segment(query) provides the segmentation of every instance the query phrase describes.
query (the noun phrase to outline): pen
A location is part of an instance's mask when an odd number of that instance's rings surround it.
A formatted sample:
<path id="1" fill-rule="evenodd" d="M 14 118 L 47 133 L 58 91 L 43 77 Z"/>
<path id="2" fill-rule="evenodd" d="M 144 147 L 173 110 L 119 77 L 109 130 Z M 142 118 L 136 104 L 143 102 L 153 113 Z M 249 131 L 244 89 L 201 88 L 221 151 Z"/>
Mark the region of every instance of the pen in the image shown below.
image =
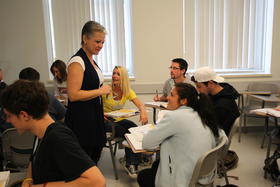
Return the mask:
<path id="1" fill-rule="evenodd" d="M 156 88 L 156 96 L 158 99 L 158 90 Z"/>

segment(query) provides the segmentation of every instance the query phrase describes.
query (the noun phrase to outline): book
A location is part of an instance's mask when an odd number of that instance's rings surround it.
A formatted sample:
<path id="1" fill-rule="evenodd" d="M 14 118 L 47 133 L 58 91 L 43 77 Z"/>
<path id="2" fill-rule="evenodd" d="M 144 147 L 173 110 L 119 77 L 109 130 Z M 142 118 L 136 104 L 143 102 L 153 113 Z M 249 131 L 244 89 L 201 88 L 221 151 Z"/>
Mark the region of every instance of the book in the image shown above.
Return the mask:
<path id="1" fill-rule="evenodd" d="M 108 116 L 114 118 L 123 118 L 130 117 L 136 115 L 139 111 L 136 109 L 119 109 L 121 110 L 116 110 L 111 112 L 105 113 L 105 116 Z"/>
<path id="2" fill-rule="evenodd" d="M 167 102 L 145 102 L 146 107 L 147 106 L 154 107 L 162 108 L 166 109 L 167 107 Z"/>
<path id="3" fill-rule="evenodd" d="M 4 187 L 8 186 L 9 177 L 10 175 L 10 171 L 1 171 L 0 174 L 0 187 Z"/>
<path id="4" fill-rule="evenodd" d="M 142 126 L 137 127 L 133 127 L 128 129 L 130 133 L 126 133 L 125 136 L 125 137 L 127 141 L 134 153 L 145 152 L 147 151 L 142 148 L 142 142 L 144 135 L 148 133 L 148 132 L 152 129 L 156 127 L 152 124 L 147 124 Z"/>
<path id="5" fill-rule="evenodd" d="M 257 114 L 266 114 L 276 117 L 280 117 L 280 111 L 276 110 L 273 108 L 262 108 L 260 109 L 255 109 L 250 111 L 250 113 Z"/>

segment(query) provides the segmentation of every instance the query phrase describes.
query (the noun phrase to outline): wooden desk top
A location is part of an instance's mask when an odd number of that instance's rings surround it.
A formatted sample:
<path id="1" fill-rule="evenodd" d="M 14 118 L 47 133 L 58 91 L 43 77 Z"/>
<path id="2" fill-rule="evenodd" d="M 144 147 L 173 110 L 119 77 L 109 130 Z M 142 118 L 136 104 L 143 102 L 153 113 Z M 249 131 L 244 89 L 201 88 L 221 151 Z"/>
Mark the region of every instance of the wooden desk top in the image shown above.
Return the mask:
<path id="1" fill-rule="evenodd" d="M 279 94 L 272 94 L 268 96 L 261 95 L 257 95 L 254 94 L 250 95 L 252 97 L 259 100 L 267 102 L 280 102 L 280 99 Z"/>
<path id="2" fill-rule="evenodd" d="M 251 94 L 258 95 L 263 95 L 267 96 L 272 94 L 272 92 L 268 91 L 243 91 L 238 93 L 241 93 L 239 94 L 248 95 L 253 95 Z"/>

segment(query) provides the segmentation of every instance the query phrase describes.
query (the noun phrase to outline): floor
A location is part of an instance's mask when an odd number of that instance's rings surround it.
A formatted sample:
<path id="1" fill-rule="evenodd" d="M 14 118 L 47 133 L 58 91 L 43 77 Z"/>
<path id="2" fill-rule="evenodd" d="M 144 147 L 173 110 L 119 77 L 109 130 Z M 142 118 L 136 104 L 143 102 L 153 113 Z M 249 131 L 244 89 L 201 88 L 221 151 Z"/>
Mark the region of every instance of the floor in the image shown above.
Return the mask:
<path id="1" fill-rule="evenodd" d="M 268 179 L 264 179 L 263 174 L 264 159 L 266 154 L 266 147 L 262 149 L 260 147 L 262 136 L 262 132 L 258 132 L 249 132 L 242 135 L 241 143 L 238 142 L 238 138 L 237 133 L 233 138 L 232 144 L 230 149 L 234 150 L 238 154 L 239 158 L 239 162 L 237 167 L 229 172 L 228 171 L 228 175 L 238 176 L 240 180 L 237 180 L 230 178 L 230 183 L 237 185 L 240 187 L 271 187 L 274 183 Z M 99 163 L 99 166 L 106 178 L 108 187 L 137 187 L 138 185 L 136 179 L 133 179 L 128 176 L 122 166 L 117 162 L 118 171 L 119 175 L 119 179 L 115 181 L 110 155 L 108 149 L 104 149 L 101 160 Z M 216 179 L 215 182 L 216 185 L 224 185 L 224 179 Z M 123 156 L 123 150 L 118 150 L 117 155 L 118 159 Z"/>

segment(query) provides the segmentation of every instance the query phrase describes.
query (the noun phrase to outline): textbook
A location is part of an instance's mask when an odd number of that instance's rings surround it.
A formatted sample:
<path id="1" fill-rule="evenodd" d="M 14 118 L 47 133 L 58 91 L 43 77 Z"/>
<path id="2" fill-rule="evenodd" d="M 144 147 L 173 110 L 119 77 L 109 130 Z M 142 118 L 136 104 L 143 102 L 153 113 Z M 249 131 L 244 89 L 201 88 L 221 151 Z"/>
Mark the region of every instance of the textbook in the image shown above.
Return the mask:
<path id="1" fill-rule="evenodd" d="M 137 127 L 133 127 L 128 129 L 130 133 L 126 133 L 125 135 L 126 139 L 134 153 L 145 152 L 145 151 L 142 146 L 142 144 L 143 136 L 148 133 L 148 131 L 156 127 L 152 124 L 147 124 L 142 126 Z"/>
<path id="2" fill-rule="evenodd" d="M 105 113 L 105 116 L 108 116 L 114 118 L 123 118 L 130 117 L 136 115 L 139 111 L 136 109 L 119 109 L 121 110 L 116 110 L 111 112 Z"/>
<path id="3" fill-rule="evenodd" d="M 280 117 L 280 111 L 276 110 L 273 108 L 263 108 L 259 109 L 251 110 L 250 113 L 256 114 L 260 113 L 262 114 L 266 114 L 276 117 Z"/>
<path id="4" fill-rule="evenodd" d="M 8 186 L 9 177 L 10 173 L 10 171 L 1 171 L 0 174 L 0 187 L 4 187 Z"/>
<path id="5" fill-rule="evenodd" d="M 158 107 L 166 109 L 167 107 L 167 102 L 145 102 L 145 106 L 154 107 Z"/>

